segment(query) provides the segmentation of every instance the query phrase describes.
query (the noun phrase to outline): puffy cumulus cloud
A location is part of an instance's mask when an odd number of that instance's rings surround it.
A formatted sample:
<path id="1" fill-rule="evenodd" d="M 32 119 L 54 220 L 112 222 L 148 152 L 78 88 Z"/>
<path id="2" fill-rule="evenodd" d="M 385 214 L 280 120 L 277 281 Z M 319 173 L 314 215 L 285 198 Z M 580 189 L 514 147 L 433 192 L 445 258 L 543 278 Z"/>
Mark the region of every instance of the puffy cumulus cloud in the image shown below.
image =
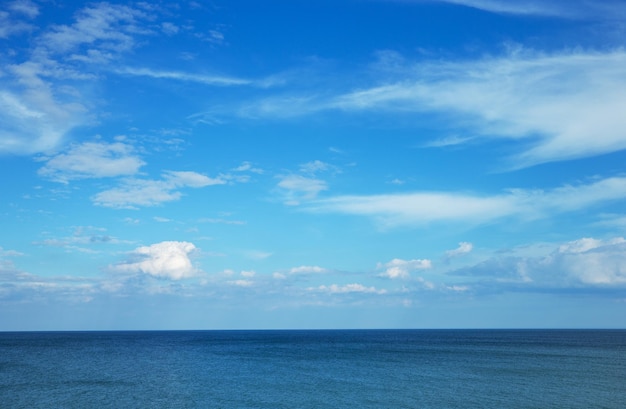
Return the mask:
<path id="1" fill-rule="evenodd" d="M 372 286 L 368 287 L 358 283 L 352 283 L 343 285 L 333 284 L 328 286 L 322 285 L 318 287 L 314 287 L 308 288 L 308 291 L 325 292 L 325 293 L 334 294 L 359 293 L 384 294 L 388 292 L 384 289 L 378 289 Z"/>
<path id="2" fill-rule="evenodd" d="M 517 284 L 530 290 L 586 287 L 601 288 L 622 287 L 626 286 L 626 239 L 619 237 L 607 240 L 588 238 L 584 238 L 562 244 L 547 254 L 528 257 L 519 256 L 499 257 L 494 257 L 474 266 L 453 271 L 450 274 L 494 279 L 493 285 Z"/>
<path id="3" fill-rule="evenodd" d="M 412 271 L 422 270 L 432 268 L 432 264 L 430 260 L 426 259 L 422 259 L 404 260 L 395 258 L 385 264 L 379 263 L 377 268 L 384 270 L 380 275 L 393 279 L 404 279 L 409 277 Z"/>
<path id="4" fill-rule="evenodd" d="M 620 237 L 609 240 L 601 240 L 586 238 L 567 243 L 559 247 L 558 251 L 545 259 L 543 263 L 550 266 L 555 270 L 561 270 L 584 284 L 595 285 L 626 285 L 626 240 Z"/>
<path id="5" fill-rule="evenodd" d="M 178 200 L 183 194 L 178 189 L 185 188 L 199 188 L 214 185 L 219 185 L 227 183 L 222 178 L 211 178 L 205 175 L 199 173 L 188 171 L 169 171 L 164 173 L 161 180 L 129 179 L 125 180 L 120 187 L 104 191 L 95 195 L 92 199 L 95 204 L 106 207 L 121 208 L 135 208 L 138 206 L 153 206 L 170 201 Z"/>
<path id="6" fill-rule="evenodd" d="M 320 192 L 328 189 L 326 182 L 319 179 L 306 177 L 299 175 L 291 174 L 293 175 L 281 176 L 277 186 L 284 197 L 285 204 L 292 205 L 299 205 L 303 201 L 315 199 Z"/>
<path id="7" fill-rule="evenodd" d="M 66 183 L 70 180 L 77 179 L 111 177 L 133 175 L 146 163 L 134 154 L 134 148 L 130 145 L 119 142 L 114 143 L 92 142 L 86 142 L 71 146 L 66 153 L 62 153 L 49 158 L 44 166 L 38 171 L 39 175 L 61 182 Z"/>
<path id="8" fill-rule="evenodd" d="M 165 241 L 147 246 L 143 246 L 136 249 L 131 253 L 132 258 L 130 261 L 114 266 L 112 270 L 120 272 L 143 273 L 156 277 L 177 280 L 191 277 L 195 275 L 196 271 L 191 261 L 190 256 L 196 249 L 195 245 L 189 242 L 171 241 Z"/>
<path id="9" fill-rule="evenodd" d="M 453 258 L 461 256 L 470 253 L 473 249 L 473 244 L 468 242 L 460 242 L 458 247 L 456 249 L 450 250 L 445 253 L 447 258 Z"/>

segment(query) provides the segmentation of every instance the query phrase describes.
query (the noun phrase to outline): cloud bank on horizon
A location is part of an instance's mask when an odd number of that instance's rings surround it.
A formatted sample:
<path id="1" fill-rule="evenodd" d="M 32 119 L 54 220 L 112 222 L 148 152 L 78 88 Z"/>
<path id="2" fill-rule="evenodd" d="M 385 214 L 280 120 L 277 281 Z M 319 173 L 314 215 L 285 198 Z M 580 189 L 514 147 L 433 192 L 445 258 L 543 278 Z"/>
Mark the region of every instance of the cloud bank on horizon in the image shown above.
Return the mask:
<path id="1" fill-rule="evenodd" d="M 2 185 L 0 252 L 0 329 L 200 328 L 534 326 L 625 327 L 626 277 L 626 160 L 626 54 L 623 49 L 626 5 L 618 1 L 415 0 L 294 4 L 288 1 L 160 4 L 126 1 L 88 3 L 12 0 L 0 7 L 0 158 Z"/>

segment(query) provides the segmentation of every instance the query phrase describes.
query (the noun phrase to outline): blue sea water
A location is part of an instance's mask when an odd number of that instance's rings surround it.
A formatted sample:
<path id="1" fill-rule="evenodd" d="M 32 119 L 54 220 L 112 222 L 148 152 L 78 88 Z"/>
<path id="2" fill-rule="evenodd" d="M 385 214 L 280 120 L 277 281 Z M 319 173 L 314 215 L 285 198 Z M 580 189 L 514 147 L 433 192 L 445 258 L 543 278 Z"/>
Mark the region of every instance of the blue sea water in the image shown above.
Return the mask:
<path id="1" fill-rule="evenodd" d="M 0 332 L 0 408 L 626 408 L 626 330 L 338 330 L 334 331 L 194 331 L 80 332 Z"/>

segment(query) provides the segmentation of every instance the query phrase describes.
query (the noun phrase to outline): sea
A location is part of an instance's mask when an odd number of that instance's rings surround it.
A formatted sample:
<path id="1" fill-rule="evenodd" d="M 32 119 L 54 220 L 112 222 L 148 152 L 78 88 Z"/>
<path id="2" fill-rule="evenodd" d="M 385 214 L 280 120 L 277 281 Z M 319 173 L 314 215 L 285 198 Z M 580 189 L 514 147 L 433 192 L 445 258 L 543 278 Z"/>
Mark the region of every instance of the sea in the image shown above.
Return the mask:
<path id="1" fill-rule="evenodd" d="M 0 408 L 465 408 L 626 408 L 626 330 L 254 330 L 238 331 L 0 332 Z"/>

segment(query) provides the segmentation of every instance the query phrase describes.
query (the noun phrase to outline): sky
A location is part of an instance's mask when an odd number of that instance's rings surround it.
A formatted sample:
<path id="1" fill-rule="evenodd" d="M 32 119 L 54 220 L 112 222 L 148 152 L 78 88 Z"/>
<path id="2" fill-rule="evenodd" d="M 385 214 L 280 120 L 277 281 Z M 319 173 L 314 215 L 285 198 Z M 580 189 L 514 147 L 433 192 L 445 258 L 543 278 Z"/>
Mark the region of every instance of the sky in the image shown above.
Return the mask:
<path id="1" fill-rule="evenodd" d="M 626 328 L 626 5 L 623 1 L 549 0 L 332 0 L 77 2 L 65 0 L 17 0 L 0 2 L 0 330 L 230 329 L 323 328 Z"/>

